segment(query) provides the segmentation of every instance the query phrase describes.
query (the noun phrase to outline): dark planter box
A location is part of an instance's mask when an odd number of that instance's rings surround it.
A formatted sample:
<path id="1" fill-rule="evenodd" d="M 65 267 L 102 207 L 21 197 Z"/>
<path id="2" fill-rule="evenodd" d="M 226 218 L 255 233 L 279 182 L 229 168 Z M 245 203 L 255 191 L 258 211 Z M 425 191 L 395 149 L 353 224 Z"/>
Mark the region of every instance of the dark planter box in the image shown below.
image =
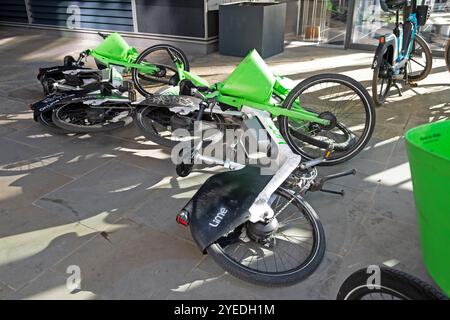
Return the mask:
<path id="1" fill-rule="evenodd" d="M 251 49 L 256 49 L 264 59 L 284 51 L 284 35 L 286 16 L 286 3 L 241 2 L 241 3 L 224 4 L 219 6 L 219 52 L 224 55 L 245 57 Z"/>

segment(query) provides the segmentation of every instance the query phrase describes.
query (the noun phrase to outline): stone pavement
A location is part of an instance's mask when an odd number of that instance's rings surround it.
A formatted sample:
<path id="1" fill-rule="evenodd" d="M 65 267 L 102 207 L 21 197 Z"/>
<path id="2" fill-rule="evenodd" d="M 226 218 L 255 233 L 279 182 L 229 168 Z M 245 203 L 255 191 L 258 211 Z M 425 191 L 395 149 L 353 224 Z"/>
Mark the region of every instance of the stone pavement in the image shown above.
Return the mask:
<path id="1" fill-rule="evenodd" d="M 408 163 L 403 136 L 406 130 L 419 124 L 448 118 L 450 114 L 450 77 L 441 58 L 434 58 L 432 74 L 416 88 L 404 90 L 404 96 L 391 98 L 389 103 L 377 109 L 377 126 L 370 144 L 358 157 L 340 166 L 321 168 L 320 173 L 336 172 L 348 168 L 357 168 L 358 175 L 336 181 L 336 187 L 346 189 L 345 198 L 320 193 L 308 194 L 307 199 L 317 211 L 326 230 L 327 252 L 321 266 L 312 276 L 297 285 L 285 288 L 267 288 L 250 285 L 227 274 L 195 246 L 188 230 L 175 223 L 175 215 L 211 172 L 212 168 L 199 170 L 186 178 L 177 178 L 167 150 L 146 141 L 133 126 L 107 134 L 58 136 L 50 134 L 32 120 L 27 104 L 42 97 L 42 90 L 35 77 L 39 67 L 60 64 L 63 56 L 95 44 L 81 39 L 47 37 L 45 33 L 15 34 L 0 28 L 0 190 L 0 299 L 291 299 L 334 299 L 341 283 L 353 271 L 371 264 L 386 264 L 416 275 L 432 284 L 422 262 Z M 292 42 L 284 53 L 266 60 L 275 72 L 299 80 L 320 72 L 338 72 L 354 77 L 369 88 L 372 74 L 370 68 L 372 52 L 319 48 Z M 212 54 L 192 59 L 192 71 L 211 80 L 222 80 L 241 59 Z M 82 278 L 81 289 L 71 292 L 66 288 L 67 268 L 72 265 L 80 265 Z"/>

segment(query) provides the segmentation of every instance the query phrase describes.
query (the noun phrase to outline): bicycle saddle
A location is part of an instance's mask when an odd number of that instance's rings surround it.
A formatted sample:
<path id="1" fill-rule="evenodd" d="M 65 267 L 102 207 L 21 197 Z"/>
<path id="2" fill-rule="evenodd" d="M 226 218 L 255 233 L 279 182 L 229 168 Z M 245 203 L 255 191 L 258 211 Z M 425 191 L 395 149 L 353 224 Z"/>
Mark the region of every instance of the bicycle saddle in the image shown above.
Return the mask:
<path id="1" fill-rule="evenodd" d="M 261 168 L 249 165 L 240 170 L 223 172 L 215 175 L 206 180 L 205 182 L 183 209 L 188 213 L 192 235 L 195 241 L 199 246 L 203 250 L 220 238 L 224 236 L 249 219 L 250 214 L 248 210 L 252 205 L 260 193 L 274 176 L 270 175 L 261 175 Z"/>
<path id="2" fill-rule="evenodd" d="M 380 4 L 383 9 L 383 10 L 388 11 L 383 7 L 383 3 L 384 3 L 387 9 L 390 10 L 394 10 L 394 11 L 402 9 L 406 6 L 407 6 L 408 2 L 407 0 L 381 0 Z"/>

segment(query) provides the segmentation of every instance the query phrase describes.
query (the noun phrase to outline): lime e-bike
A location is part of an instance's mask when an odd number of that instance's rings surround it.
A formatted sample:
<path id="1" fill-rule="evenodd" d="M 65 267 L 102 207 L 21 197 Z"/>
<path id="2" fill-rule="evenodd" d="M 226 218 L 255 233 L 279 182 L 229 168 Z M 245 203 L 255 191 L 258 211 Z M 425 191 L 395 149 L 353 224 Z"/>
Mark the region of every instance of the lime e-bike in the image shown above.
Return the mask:
<path id="1" fill-rule="evenodd" d="M 180 82 L 178 87 L 170 87 L 156 96 L 148 96 L 146 100 L 140 103 L 136 111 L 136 123 L 146 137 L 159 144 L 172 147 L 178 143 L 172 132 L 179 127 L 192 130 L 194 121 L 198 119 L 198 105 L 180 104 L 181 99 L 165 97 L 171 95 L 193 96 L 199 94 L 209 106 L 207 112 L 203 113 L 203 118 L 220 126 L 235 125 L 234 120 L 240 116 L 244 107 L 267 112 L 275 121 L 286 142 L 294 152 L 301 155 L 306 159 L 315 159 L 327 149 L 333 149 L 333 155 L 325 160 L 323 165 L 332 165 L 348 160 L 360 152 L 370 139 L 375 126 L 375 110 L 373 102 L 366 89 L 352 78 L 337 74 L 319 74 L 306 79 L 297 85 L 292 80 L 274 74 L 255 50 L 248 54 L 225 80 L 211 85 L 205 80 L 181 68 L 181 62 L 177 61 Z"/>
<path id="2" fill-rule="evenodd" d="M 148 47 L 141 53 L 134 47 L 130 46 L 118 33 L 112 33 L 108 35 L 98 32 L 98 34 L 104 39 L 95 49 L 87 49 L 81 52 L 76 60 L 71 56 L 64 57 L 64 62 L 63 66 L 59 66 L 39 69 L 38 78 L 42 85 L 45 94 L 51 94 L 60 91 L 65 91 L 82 90 L 84 86 L 98 80 L 98 76 L 95 74 L 96 70 L 85 67 L 85 62 L 88 57 L 93 57 L 98 69 L 105 69 L 114 66 L 123 69 L 125 73 L 130 72 L 136 88 L 142 95 L 148 95 L 152 93 L 149 83 L 158 86 L 165 84 L 177 85 L 179 81 L 178 76 L 178 68 L 189 72 L 189 62 L 187 57 L 182 50 L 171 45 L 165 44 L 160 44 Z M 180 63 L 174 66 L 172 62 L 175 58 Z M 147 86 L 145 88 L 141 85 L 141 81 L 146 81 Z"/>
<path id="3" fill-rule="evenodd" d="M 265 286 L 282 286 L 291 285 L 301 281 L 314 272 L 321 262 L 325 251 L 325 237 L 323 228 L 315 211 L 303 198 L 304 193 L 311 191 L 320 191 L 344 195 L 343 192 L 323 189 L 323 185 L 328 180 L 354 174 L 354 170 L 320 178 L 315 167 L 331 156 L 331 151 L 327 150 L 318 158 L 306 161 L 299 155 L 293 152 L 277 129 L 270 113 L 252 107 L 242 107 L 242 120 L 237 130 L 246 134 L 237 134 L 227 146 L 229 157 L 223 158 L 209 155 L 202 150 L 205 145 L 217 144 L 217 136 L 223 136 L 223 132 L 219 130 L 208 136 L 197 135 L 194 142 L 185 140 L 172 150 L 180 150 L 176 159 L 178 176 L 187 176 L 195 163 L 205 163 L 224 166 L 230 170 L 215 175 L 206 180 L 196 193 L 180 211 L 175 220 L 185 226 L 189 226 L 193 239 L 203 253 L 208 254 L 215 262 L 232 275 L 246 281 Z M 191 97 L 183 97 L 184 105 L 198 105 L 198 119 L 202 118 L 202 113 L 207 113 L 214 101 L 200 98 L 201 93 L 197 93 L 198 99 Z M 236 162 L 235 154 L 244 149 L 245 159 Z M 165 100 L 159 100 L 160 103 L 169 102 L 170 97 Z M 149 97 L 157 102 L 157 96 Z M 172 99 L 180 99 L 179 95 Z"/>

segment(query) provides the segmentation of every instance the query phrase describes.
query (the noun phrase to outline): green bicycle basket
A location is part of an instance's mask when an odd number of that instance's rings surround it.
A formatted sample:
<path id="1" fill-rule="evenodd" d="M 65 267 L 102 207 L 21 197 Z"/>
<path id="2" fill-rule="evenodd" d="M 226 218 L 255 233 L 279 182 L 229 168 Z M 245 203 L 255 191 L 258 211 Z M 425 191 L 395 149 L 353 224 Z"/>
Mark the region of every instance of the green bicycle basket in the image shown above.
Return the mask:
<path id="1" fill-rule="evenodd" d="M 222 94 L 245 99 L 261 103 L 265 103 L 269 101 L 272 95 L 274 85 L 276 78 L 270 69 L 259 55 L 256 50 L 252 50 L 240 63 L 232 73 L 225 80 L 220 90 Z"/>
<path id="2" fill-rule="evenodd" d="M 113 33 L 108 36 L 93 50 L 94 56 L 96 55 L 107 58 L 107 59 L 116 60 L 117 63 L 124 62 L 134 62 L 138 55 L 138 53 L 135 48 L 129 46 L 127 42 L 117 33 Z"/>
<path id="3" fill-rule="evenodd" d="M 414 195 L 417 211 L 423 257 L 427 268 L 430 274 L 443 291 L 450 296 L 450 176 L 450 121 L 443 121 L 417 127 L 408 131 L 405 136 L 412 178 Z"/>

